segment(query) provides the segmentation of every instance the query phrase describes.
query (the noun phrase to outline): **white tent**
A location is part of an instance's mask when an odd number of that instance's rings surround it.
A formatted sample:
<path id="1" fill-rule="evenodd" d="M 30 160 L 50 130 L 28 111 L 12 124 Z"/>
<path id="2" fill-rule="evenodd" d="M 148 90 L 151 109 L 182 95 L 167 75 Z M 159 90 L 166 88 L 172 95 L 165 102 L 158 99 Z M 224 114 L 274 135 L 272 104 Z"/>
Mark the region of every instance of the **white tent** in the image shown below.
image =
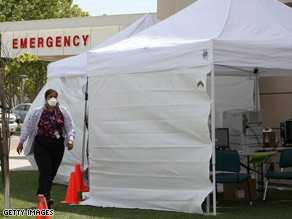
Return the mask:
<path id="1" fill-rule="evenodd" d="M 66 77 L 79 75 L 87 75 L 86 69 L 87 65 L 87 52 L 86 52 L 79 55 L 60 60 L 52 63 L 48 65 L 47 73 L 49 78 L 58 77 Z M 151 13 L 147 14 L 137 21 L 109 39 L 100 44 L 96 47 L 92 49 L 102 48 L 128 38 L 153 25 L 159 22 Z"/>
<path id="2" fill-rule="evenodd" d="M 209 72 L 218 73 L 241 74 L 246 71 L 252 73 L 254 68 L 258 68 L 261 75 L 291 75 L 292 63 L 292 9 L 275 0 L 200 0 L 187 8 L 131 38 L 104 48 L 90 51 L 88 55 L 89 94 L 94 94 L 94 98 L 89 98 L 90 109 L 89 114 L 90 122 L 89 127 L 90 187 L 90 198 L 82 204 L 101 206 L 171 210 L 202 213 L 201 205 L 206 196 L 213 190 L 209 178 L 209 161 L 212 150 L 214 155 L 214 142 L 210 142 L 208 126 L 208 114 L 212 102 L 212 139 L 214 139 L 215 119 L 214 101 L 215 97 L 213 88 L 210 100 L 206 93 L 206 77 Z M 214 87 L 214 76 L 210 84 Z M 215 205 L 213 214 L 217 214 Z"/>
<path id="3" fill-rule="evenodd" d="M 84 87 L 87 82 L 86 70 L 87 62 L 87 52 L 79 55 L 54 62 L 48 65 L 48 79 L 46 84 L 42 89 L 34 101 L 30 109 L 29 113 L 34 109 L 44 104 L 44 94 L 47 89 L 52 88 L 57 90 L 59 94 L 59 100 L 62 105 L 68 108 L 74 121 L 76 134 L 74 150 L 70 151 L 65 150 L 64 157 L 55 179 L 56 182 L 64 184 L 68 183 L 71 171 L 74 171 L 74 165 L 82 162 L 82 153 L 84 127 L 85 100 Z M 114 43 L 130 37 L 147 28 L 157 23 L 159 21 L 150 14 L 147 14 L 137 21 L 111 38 L 97 46 L 96 48 L 100 48 Z M 29 160 L 34 167 L 36 166 L 33 156 L 27 156 Z"/>

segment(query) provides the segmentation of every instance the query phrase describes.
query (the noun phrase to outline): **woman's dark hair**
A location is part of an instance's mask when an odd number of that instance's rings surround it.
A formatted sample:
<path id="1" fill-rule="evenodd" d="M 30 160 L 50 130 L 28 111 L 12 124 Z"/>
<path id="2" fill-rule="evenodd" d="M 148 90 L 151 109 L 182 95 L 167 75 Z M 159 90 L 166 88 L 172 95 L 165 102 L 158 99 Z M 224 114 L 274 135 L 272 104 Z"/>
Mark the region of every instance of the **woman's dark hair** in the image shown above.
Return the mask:
<path id="1" fill-rule="evenodd" d="M 56 93 L 58 97 L 58 92 L 56 90 L 52 89 L 48 89 L 45 93 L 45 99 L 52 93 Z"/>

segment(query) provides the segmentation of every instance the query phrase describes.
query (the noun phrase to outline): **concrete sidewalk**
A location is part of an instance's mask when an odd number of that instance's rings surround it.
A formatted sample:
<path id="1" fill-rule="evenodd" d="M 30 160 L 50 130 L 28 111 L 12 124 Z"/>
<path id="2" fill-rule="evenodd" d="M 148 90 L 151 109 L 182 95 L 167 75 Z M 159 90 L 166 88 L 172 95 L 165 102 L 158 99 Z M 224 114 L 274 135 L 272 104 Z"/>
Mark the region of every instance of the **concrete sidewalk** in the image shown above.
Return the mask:
<path id="1" fill-rule="evenodd" d="M 19 141 L 19 133 L 15 133 L 15 134 L 11 136 L 10 140 L 10 144 L 9 163 L 9 167 L 10 171 L 29 170 L 36 170 L 36 169 L 32 167 L 32 166 L 25 156 L 24 157 L 23 151 L 19 156 L 18 153 L 16 151 Z M 1 167 L 0 165 L 0 169 L 1 171 Z"/>

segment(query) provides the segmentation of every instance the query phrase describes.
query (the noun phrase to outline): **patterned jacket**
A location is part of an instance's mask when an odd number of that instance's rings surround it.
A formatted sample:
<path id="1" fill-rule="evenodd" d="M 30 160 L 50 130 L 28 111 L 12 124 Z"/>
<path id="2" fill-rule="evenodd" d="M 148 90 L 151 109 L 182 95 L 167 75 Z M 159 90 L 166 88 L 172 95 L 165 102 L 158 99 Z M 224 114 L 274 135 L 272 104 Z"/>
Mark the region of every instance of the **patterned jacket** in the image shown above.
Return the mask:
<path id="1" fill-rule="evenodd" d="M 38 124 L 41 116 L 44 109 L 44 105 L 35 109 L 26 117 L 21 129 L 20 144 L 23 144 L 29 136 L 29 138 L 27 144 L 24 149 L 24 153 L 26 156 L 29 155 L 33 154 L 34 150 L 34 139 L 38 132 Z M 64 146 L 67 146 L 67 144 L 69 140 L 73 141 L 75 136 L 74 125 L 72 118 L 70 114 L 66 108 L 62 106 L 59 106 L 64 118 L 63 136 L 64 138 Z"/>

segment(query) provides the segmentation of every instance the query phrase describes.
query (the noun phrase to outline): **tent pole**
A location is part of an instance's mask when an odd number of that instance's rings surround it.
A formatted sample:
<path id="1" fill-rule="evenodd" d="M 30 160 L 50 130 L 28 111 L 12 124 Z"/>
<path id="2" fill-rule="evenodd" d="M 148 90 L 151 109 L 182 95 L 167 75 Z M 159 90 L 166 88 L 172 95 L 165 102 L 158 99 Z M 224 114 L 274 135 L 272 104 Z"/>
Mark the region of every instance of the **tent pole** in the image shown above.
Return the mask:
<path id="1" fill-rule="evenodd" d="M 259 89 L 259 82 L 258 69 L 256 69 L 254 70 L 255 80 L 255 95 L 254 93 L 255 97 L 254 95 L 255 101 L 255 108 L 256 110 L 260 110 L 260 104 Z"/>
<path id="2" fill-rule="evenodd" d="M 87 116 L 88 118 L 87 112 L 88 94 L 88 76 L 86 82 L 85 99 L 85 103 L 84 108 L 85 106 L 84 113 L 84 120 L 83 135 L 82 152 L 82 160 L 81 164 L 82 176 L 84 177 L 85 164 L 86 165 L 88 165 L 87 148 L 86 140 L 87 126 Z M 87 184 L 86 186 L 88 186 Z"/>
<path id="3" fill-rule="evenodd" d="M 222 65 L 216 64 L 216 66 L 221 66 L 227 68 L 241 71 L 249 73 L 251 73 L 251 70 L 243 69 L 236 67 L 232 66 Z M 221 73 L 220 75 L 222 75 Z"/>
<path id="4" fill-rule="evenodd" d="M 216 210 L 216 174 L 215 167 L 216 163 L 215 154 L 216 156 L 215 149 L 215 72 L 214 65 L 212 62 L 211 71 L 211 101 L 212 99 L 211 106 L 211 121 L 212 145 L 212 163 L 213 187 L 213 213 L 215 217 L 217 213 Z"/>

